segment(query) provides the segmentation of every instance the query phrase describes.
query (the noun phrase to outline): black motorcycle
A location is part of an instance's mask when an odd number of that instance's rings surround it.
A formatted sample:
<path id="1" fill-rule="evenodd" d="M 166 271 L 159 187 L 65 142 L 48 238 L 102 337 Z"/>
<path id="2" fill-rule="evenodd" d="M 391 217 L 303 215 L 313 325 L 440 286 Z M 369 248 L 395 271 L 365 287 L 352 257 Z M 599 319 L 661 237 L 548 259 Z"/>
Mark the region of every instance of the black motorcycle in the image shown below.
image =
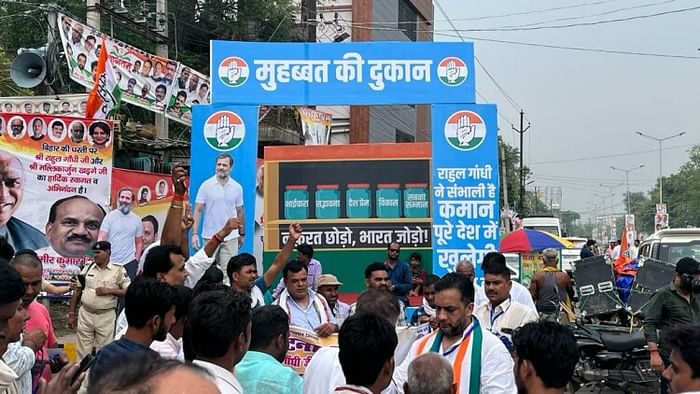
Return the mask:
<path id="1" fill-rule="evenodd" d="M 610 388 L 627 393 L 659 393 L 659 383 L 658 376 L 650 369 L 649 354 L 644 336 L 640 330 L 630 334 L 617 327 L 608 327 L 596 325 L 584 325 L 581 321 L 571 324 L 572 331 L 576 339 L 579 352 L 579 358 L 569 390 L 573 392 L 584 386 L 592 388 Z"/>

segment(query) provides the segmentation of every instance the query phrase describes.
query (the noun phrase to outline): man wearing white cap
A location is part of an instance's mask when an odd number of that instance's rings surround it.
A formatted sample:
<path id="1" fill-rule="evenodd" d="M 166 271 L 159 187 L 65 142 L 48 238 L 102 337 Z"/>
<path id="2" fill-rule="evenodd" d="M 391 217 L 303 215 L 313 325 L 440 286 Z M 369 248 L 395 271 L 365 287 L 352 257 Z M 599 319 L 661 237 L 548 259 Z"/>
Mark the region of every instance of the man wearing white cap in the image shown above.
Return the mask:
<path id="1" fill-rule="evenodd" d="M 344 303 L 338 299 L 339 287 L 343 285 L 343 283 L 338 281 L 337 276 L 330 274 L 322 274 L 318 279 L 316 283 L 318 292 L 325 298 L 337 322 L 338 326 L 341 326 L 344 320 L 348 317 L 350 308 L 348 304 Z"/>

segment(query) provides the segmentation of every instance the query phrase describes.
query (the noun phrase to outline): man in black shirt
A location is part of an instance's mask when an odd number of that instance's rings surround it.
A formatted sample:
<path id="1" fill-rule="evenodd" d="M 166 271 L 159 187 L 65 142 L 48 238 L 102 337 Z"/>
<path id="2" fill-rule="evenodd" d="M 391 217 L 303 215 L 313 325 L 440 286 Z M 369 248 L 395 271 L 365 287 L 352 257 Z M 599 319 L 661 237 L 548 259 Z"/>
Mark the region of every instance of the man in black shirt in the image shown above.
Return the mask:
<path id="1" fill-rule="evenodd" d="M 684 257 L 677 262 L 674 278 L 671 284 L 656 291 L 652 296 L 644 311 L 645 318 L 644 331 L 650 354 L 650 362 L 651 368 L 660 374 L 664 369 L 664 365 L 669 365 L 671 349 L 665 340 L 660 342 L 658 338 L 664 338 L 667 329 L 684 324 L 700 322 L 700 302 L 695 293 L 700 292 L 700 263 L 692 258 Z M 662 393 L 666 393 L 668 389 L 668 381 L 662 378 Z"/>

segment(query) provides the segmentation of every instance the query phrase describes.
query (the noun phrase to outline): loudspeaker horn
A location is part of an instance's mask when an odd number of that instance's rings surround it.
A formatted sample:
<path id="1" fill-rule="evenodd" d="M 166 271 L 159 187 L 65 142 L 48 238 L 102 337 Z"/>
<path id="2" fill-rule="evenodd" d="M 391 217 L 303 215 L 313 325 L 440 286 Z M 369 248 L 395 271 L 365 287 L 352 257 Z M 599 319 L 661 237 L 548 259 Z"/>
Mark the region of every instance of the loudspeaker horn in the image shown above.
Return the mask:
<path id="1" fill-rule="evenodd" d="M 23 88 L 32 88 L 38 86 L 45 79 L 47 72 L 47 65 L 44 58 L 45 54 L 45 50 L 41 49 L 20 49 L 17 56 L 10 65 L 10 75 L 12 80 L 19 86 Z"/>

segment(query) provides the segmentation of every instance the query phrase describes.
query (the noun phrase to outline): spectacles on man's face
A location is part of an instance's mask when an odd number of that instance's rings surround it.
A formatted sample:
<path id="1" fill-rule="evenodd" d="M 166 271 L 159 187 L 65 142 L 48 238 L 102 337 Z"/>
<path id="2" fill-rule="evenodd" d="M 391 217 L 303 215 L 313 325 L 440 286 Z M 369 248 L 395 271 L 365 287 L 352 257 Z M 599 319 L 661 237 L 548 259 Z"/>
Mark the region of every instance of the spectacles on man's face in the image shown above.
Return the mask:
<path id="1" fill-rule="evenodd" d="M 400 249 L 389 249 L 389 252 L 399 253 L 400 251 Z"/>

